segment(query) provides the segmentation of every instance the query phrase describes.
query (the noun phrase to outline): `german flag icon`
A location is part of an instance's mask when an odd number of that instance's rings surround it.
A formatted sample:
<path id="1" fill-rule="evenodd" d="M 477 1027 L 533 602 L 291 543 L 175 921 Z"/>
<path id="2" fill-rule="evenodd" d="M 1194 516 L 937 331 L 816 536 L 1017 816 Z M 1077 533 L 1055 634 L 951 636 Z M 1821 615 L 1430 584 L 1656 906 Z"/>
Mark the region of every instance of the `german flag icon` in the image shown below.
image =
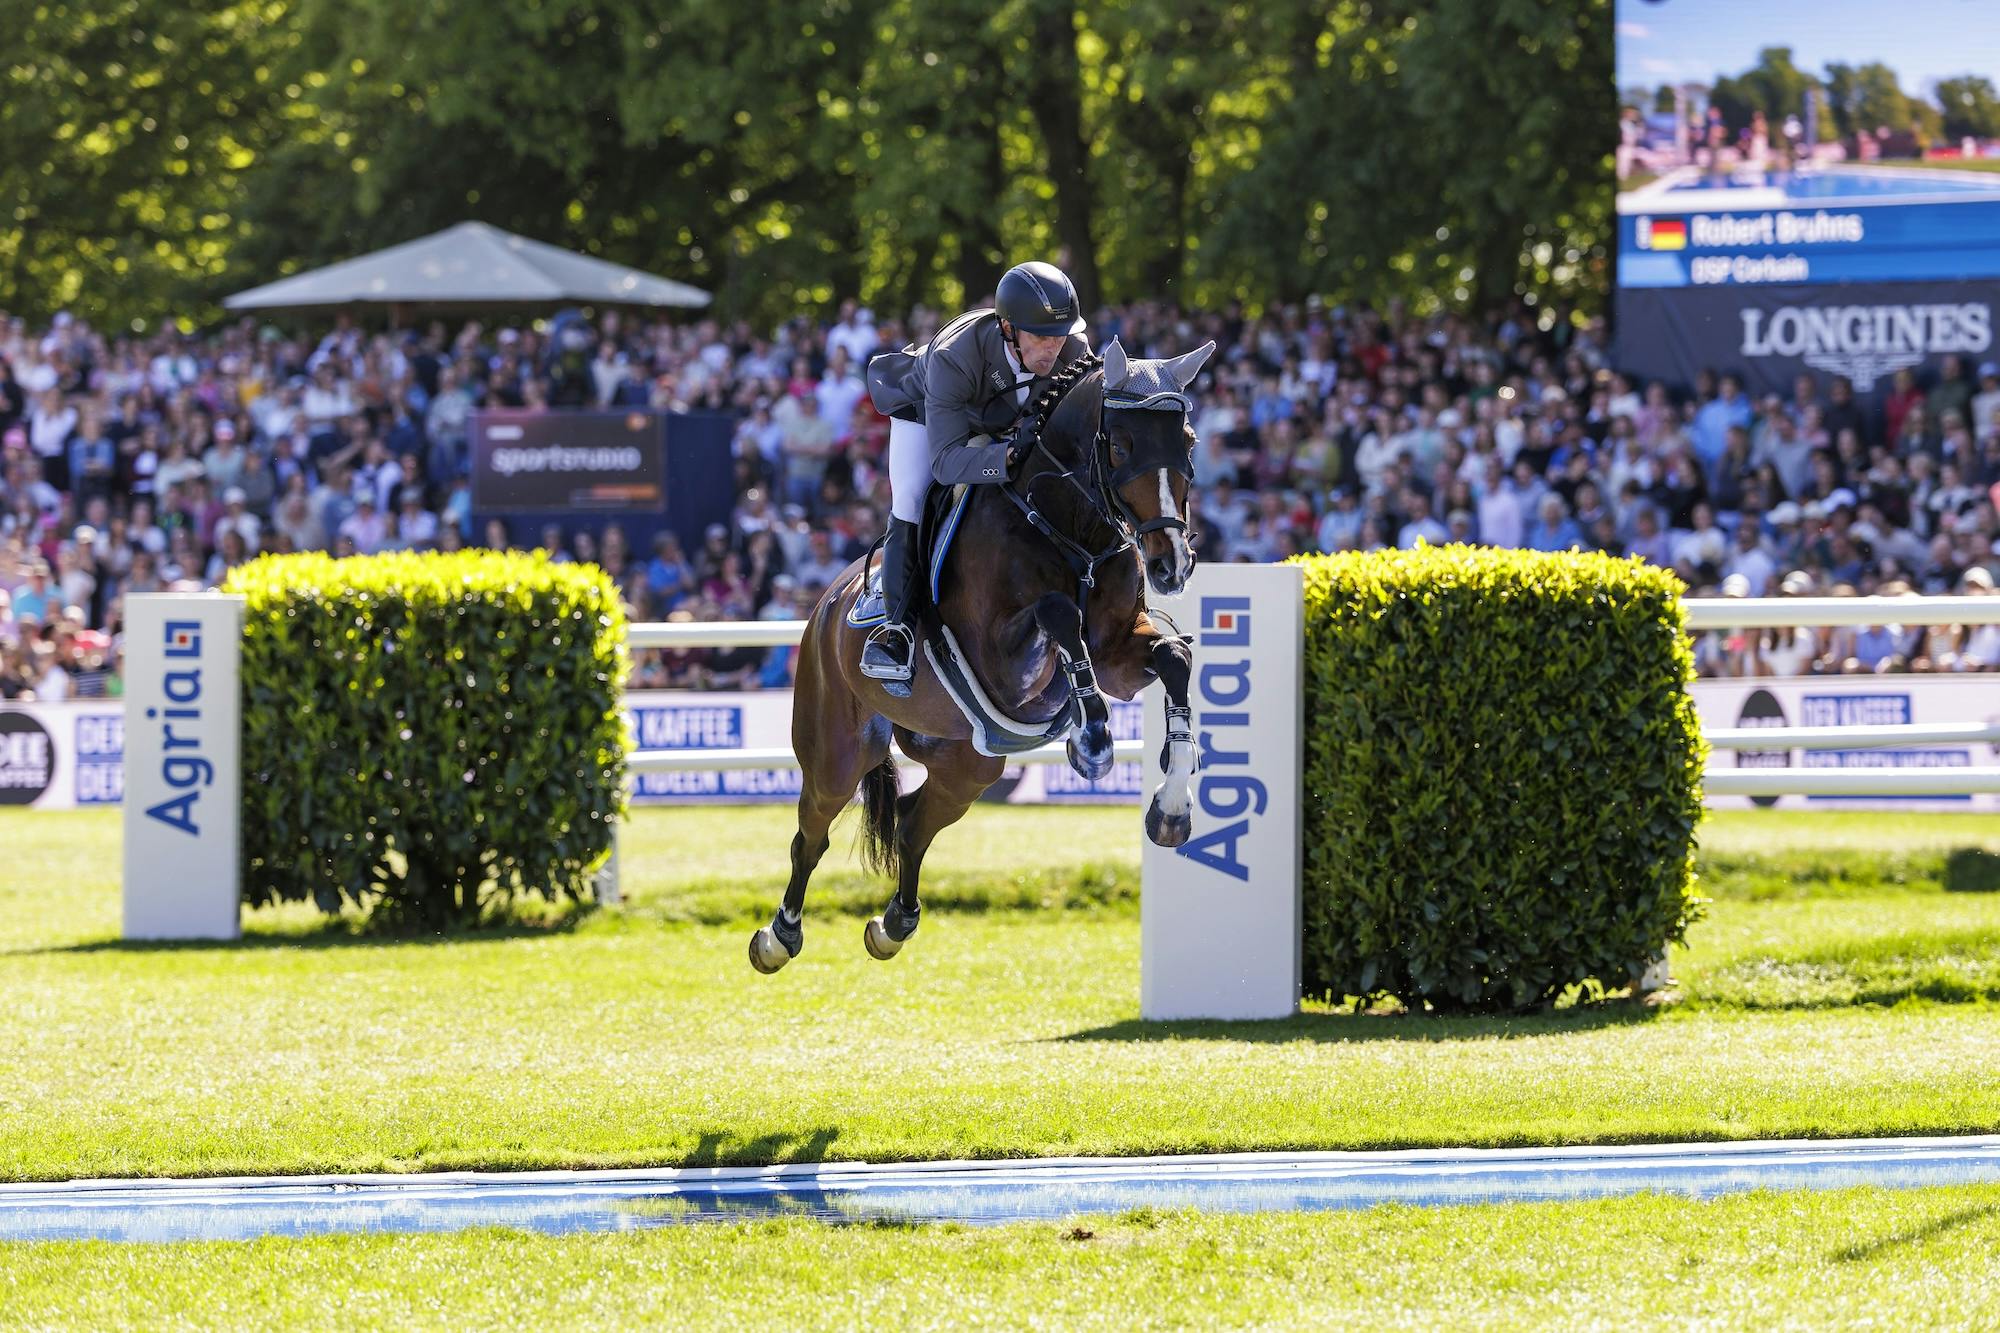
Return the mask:
<path id="1" fill-rule="evenodd" d="M 1656 219 L 1641 217 L 1637 223 L 1637 238 L 1639 248 L 1664 251 L 1685 249 L 1687 241 L 1686 223 L 1677 219 Z"/>

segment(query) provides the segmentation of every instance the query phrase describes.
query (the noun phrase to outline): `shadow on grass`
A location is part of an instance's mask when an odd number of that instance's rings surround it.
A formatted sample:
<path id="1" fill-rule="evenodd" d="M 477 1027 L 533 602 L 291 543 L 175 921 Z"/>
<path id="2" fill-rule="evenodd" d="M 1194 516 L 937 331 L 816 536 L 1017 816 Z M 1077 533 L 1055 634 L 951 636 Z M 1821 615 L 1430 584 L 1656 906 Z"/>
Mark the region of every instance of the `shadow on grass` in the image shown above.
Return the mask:
<path id="1" fill-rule="evenodd" d="M 1800 849 L 1766 853 L 1735 850 L 1701 855 L 1696 866 L 1702 895 L 1719 900 L 1755 901 L 1869 897 L 1907 893 L 1964 892 L 2000 892 L 2000 852 L 1974 844 L 1945 850 Z"/>
<path id="2" fill-rule="evenodd" d="M 1851 1246 L 1834 1252 L 1831 1256 L 1838 1263 L 1866 1262 L 1898 1247 L 1919 1244 L 1953 1229 L 2000 1213 L 2000 1203 L 1962 1209 L 1945 1215 L 1906 1231 L 1896 1232 L 1867 1243 Z"/>
<path id="3" fill-rule="evenodd" d="M 2000 892 L 2000 855 L 1982 848 L 1965 847 L 1955 849 L 1946 856 L 1943 877 L 1944 888 L 1950 892 L 1989 893 Z"/>
<path id="4" fill-rule="evenodd" d="M 364 920 L 344 915 L 292 928 L 260 929 L 254 917 L 237 940 L 95 940 L 69 944 L 0 950 L 0 956 L 15 957 L 109 953 L 124 954 L 218 952 L 281 948 L 321 949 L 355 947 L 370 948 L 478 944 L 569 935 L 599 912 L 596 904 L 571 904 L 539 920 L 500 920 L 457 931 L 419 932 L 371 928 Z"/>
<path id="5" fill-rule="evenodd" d="M 1304 1013 L 1285 1019 L 1248 1022 L 1205 1020 L 1151 1022 L 1131 1020 L 1041 1039 L 1058 1042 L 1112 1042 L 1199 1041 L 1273 1043 L 1411 1042 L 1426 1043 L 1491 1038 L 1523 1038 L 1644 1025 L 1662 1011 L 1626 1001 L 1605 1001 L 1526 1016 L 1451 1016 L 1398 1014 Z"/>
<path id="6" fill-rule="evenodd" d="M 928 912 L 957 915 L 1022 914 L 1101 911 L 1136 913 L 1139 896 L 1138 872 L 1126 867 L 1094 863 L 1071 870 L 1006 874 L 946 871 L 921 885 L 921 901 Z M 771 883 L 748 886 L 717 880 L 684 883 L 661 893 L 637 886 L 622 913 L 628 919 L 658 924 L 745 927 L 766 923 L 782 898 L 783 881 L 775 878 Z M 806 917 L 865 918 L 879 912 L 895 890 L 891 880 L 846 870 L 815 878 L 807 891 Z"/>
<path id="7" fill-rule="evenodd" d="M 1908 1002 L 1971 1004 L 2000 1002 L 2000 931 L 1981 929 L 1905 933 L 1788 956 L 1743 957 L 1685 979 L 1688 1004 L 1697 1008 L 1751 1011 L 1794 1011 L 1842 1008 L 1885 1008 Z"/>
<path id="8" fill-rule="evenodd" d="M 792 1163 L 819 1163 L 825 1160 L 827 1150 L 840 1134 L 838 1126 L 821 1126 L 807 1133 L 775 1132 L 744 1139 L 727 1130 L 703 1131 L 694 1147 L 675 1164 L 682 1167 L 757 1166 Z"/>

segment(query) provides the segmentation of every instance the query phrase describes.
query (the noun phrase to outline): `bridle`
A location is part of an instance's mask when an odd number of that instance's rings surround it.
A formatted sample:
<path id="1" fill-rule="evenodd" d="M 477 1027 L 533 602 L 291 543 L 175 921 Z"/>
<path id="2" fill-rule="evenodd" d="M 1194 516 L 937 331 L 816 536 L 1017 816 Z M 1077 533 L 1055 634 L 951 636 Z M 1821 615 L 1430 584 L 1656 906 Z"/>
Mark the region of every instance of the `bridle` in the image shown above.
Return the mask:
<path id="1" fill-rule="evenodd" d="M 1151 532 L 1174 529 L 1188 533 L 1187 519 L 1175 513 L 1141 521 L 1119 494 L 1122 488 L 1145 473 L 1162 470 L 1130 460 L 1116 469 L 1108 469 L 1109 434 L 1105 419 L 1110 410 L 1167 410 L 1177 406 L 1185 416 L 1192 406 L 1184 394 L 1170 392 L 1139 396 L 1104 390 L 1099 406 L 1097 424 L 1085 447 L 1082 465 L 1059 457 L 1043 438 L 1047 426 L 1068 394 L 1103 365 L 1101 356 L 1089 354 L 1072 363 L 1032 406 L 1015 439 L 1026 444 L 1021 456 L 1038 453 L 1054 468 L 1009 481 L 999 489 L 1034 528 L 1050 540 L 1078 578 L 1078 607 L 1087 611 L 1087 599 L 1096 582 L 1096 571 L 1103 563 L 1134 548 L 1139 540 Z M 1096 549 L 1059 530 L 1034 499 L 1036 485 L 1057 478 L 1078 495 L 1098 524 L 1110 530 L 1112 542 Z M 1187 460 L 1177 456 L 1167 469 L 1193 482 L 1191 453 Z"/>

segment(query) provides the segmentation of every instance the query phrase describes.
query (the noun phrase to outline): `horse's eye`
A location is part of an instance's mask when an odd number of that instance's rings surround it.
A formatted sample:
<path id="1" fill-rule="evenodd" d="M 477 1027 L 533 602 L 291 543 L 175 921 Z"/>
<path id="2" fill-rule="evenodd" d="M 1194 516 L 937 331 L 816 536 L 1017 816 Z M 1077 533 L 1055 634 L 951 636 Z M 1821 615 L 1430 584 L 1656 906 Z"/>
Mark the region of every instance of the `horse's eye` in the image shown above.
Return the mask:
<path id="1" fill-rule="evenodd" d="M 1110 457 L 1115 465 L 1122 465 L 1130 455 L 1129 447 L 1122 441 L 1114 437 L 1110 444 Z"/>

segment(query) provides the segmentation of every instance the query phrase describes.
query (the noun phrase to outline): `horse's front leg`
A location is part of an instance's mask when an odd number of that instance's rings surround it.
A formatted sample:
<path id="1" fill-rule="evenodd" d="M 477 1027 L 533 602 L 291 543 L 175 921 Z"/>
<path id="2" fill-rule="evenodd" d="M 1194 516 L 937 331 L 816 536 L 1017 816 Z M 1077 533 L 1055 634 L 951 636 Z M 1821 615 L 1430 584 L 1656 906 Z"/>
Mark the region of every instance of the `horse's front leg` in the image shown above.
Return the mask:
<path id="1" fill-rule="evenodd" d="M 1197 764 L 1197 750 L 1192 730 L 1189 694 L 1192 671 L 1192 653 L 1187 639 L 1164 635 L 1153 640 L 1149 652 L 1149 665 L 1165 690 L 1166 735 L 1160 762 L 1165 777 L 1154 792 L 1145 817 L 1145 829 L 1150 840 L 1163 847 L 1180 847 L 1192 835 L 1192 780 Z"/>
<path id="2" fill-rule="evenodd" d="M 1047 593 L 1033 607 L 1035 621 L 1057 646 L 1073 699 L 1081 706 L 1082 722 L 1070 735 L 1067 746 L 1071 767 L 1092 782 L 1108 775 L 1116 761 L 1108 709 L 1098 685 L 1086 642 L 1083 613 L 1075 601 L 1060 592 Z"/>

